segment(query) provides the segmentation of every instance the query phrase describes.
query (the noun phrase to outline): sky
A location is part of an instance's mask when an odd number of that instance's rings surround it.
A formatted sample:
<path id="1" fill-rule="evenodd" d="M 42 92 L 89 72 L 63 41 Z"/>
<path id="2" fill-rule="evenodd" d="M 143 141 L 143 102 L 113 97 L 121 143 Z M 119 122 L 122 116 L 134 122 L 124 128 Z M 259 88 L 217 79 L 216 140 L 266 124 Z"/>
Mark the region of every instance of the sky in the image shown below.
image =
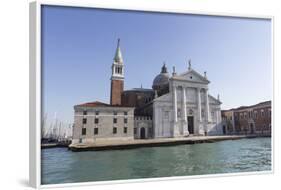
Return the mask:
<path id="1" fill-rule="evenodd" d="M 209 85 L 209 94 L 215 97 L 219 94 L 222 102 L 221 109 L 228 109 L 246 105 L 251 105 L 272 99 L 272 77 L 271 20 L 265 19 L 209 16 L 185 14 L 175 14 L 148 12 L 126 11 L 102 9 L 52 6 L 43 6 L 42 11 L 42 66 L 43 112 L 50 118 L 55 116 L 66 122 L 73 122 L 74 114 L 73 106 L 79 104 L 87 102 L 98 101 L 109 103 L 110 97 L 110 87 L 111 67 L 117 44 L 117 39 L 120 38 L 120 44 L 124 62 L 125 76 L 124 88 L 129 89 L 142 87 L 151 89 L 153 80 L 160 71 L 165 60 L 170 75 L 174 65 L 178 74 L 185 72 L 188 68 L 188 60 L 191 59 L 192 68 L 203 75 L 205 70 L 211 83 Z"/>

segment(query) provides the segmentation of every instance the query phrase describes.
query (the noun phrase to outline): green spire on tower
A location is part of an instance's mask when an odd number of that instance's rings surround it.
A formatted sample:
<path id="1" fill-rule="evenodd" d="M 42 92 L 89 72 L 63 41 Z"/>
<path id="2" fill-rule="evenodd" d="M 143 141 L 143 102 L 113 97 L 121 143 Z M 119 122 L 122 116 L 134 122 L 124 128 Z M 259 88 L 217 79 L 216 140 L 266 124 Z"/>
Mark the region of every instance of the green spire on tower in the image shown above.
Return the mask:
<path id="1" fill-rule="evenodd" d="M 123 61 L 120 45 L 120 38 L 118 38 L 117 48 L 116 51 L 114 59 L 115 62 L 122 64 L 123 62 Z"/>

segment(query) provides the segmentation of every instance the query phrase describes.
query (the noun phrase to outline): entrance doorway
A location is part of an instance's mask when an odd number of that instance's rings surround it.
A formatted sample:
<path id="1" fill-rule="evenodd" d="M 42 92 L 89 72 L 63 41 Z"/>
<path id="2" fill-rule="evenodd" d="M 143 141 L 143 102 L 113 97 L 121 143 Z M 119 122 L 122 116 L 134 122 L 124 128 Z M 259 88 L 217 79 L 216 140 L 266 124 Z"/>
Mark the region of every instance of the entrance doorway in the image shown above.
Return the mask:
<path id="1" fill-rule="evenodd" d="M 226 134 L 226 126 L 224 124 L 222 130 L 223 128 L 223 134 Z"/>
<path id="2" fill-rule="evenodd" d="M 252 122 L 250 125 L 250 133 L 253 134 L 254 132 L 254 127 Z"/>
<path id="3" fill-rule="evenodd" d="M 145 128 L 143 126 L 140 130 L 140 137 L 141 139 L 145 139 Z"/>
<path id="4" fill-rule="evenodd" d="M 192 116 L 188 116 L 187 120 L 188 118 L 188 128 L 189 134 L 194 134 L 194 117 Z"/>

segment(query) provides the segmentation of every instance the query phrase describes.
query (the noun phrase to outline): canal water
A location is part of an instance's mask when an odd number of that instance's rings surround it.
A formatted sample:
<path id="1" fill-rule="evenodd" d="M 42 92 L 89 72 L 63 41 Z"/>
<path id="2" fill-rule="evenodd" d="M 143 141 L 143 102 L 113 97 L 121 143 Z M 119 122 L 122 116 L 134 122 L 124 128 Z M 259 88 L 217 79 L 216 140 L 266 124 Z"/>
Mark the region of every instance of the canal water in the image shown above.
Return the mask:
<path id="1" fill-rule="evenodd" d="M 249 139 L 231 140 L 210 143 L 187 145 L 181 145 L 165 147 L 137 148 L 139 149 L 100 151 L 76 152 L 69 151 L 65 148 L 51 148 L 42 150 L 42 184 L 53 184 L 64 183 L 85 182 L 111 180 L 126 179 L 133 179 L 157 177 L 184 176 L 207 174 L 216 174 L 242 172 L 257 171 L 267 171 L 271 170 L 271 138 L 253 138 Z"/>

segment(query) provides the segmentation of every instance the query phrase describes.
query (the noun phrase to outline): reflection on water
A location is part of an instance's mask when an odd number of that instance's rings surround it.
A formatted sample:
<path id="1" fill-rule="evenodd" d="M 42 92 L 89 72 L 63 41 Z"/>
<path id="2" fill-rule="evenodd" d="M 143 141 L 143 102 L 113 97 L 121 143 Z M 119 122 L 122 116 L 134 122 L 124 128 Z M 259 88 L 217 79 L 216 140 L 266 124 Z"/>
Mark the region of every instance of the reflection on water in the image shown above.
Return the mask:
<path id="1" fill-rule="evenodd" d="M 260 171 L 266 171 L 271 170 L 271 138 L 255 138 L 253 139 L 230 140 L 213 143 L 209 143 L 189 145 L 182 145 L 166 147 L 157 147 L 122 150 L 78 152 L 72 152 L 64 148 L 42 149 L 42 184 L 68 183 L 110 180 L 125 179 L 147 178 L 152 177 L 159 177 L 180 176 L 239 172 Z"/>

